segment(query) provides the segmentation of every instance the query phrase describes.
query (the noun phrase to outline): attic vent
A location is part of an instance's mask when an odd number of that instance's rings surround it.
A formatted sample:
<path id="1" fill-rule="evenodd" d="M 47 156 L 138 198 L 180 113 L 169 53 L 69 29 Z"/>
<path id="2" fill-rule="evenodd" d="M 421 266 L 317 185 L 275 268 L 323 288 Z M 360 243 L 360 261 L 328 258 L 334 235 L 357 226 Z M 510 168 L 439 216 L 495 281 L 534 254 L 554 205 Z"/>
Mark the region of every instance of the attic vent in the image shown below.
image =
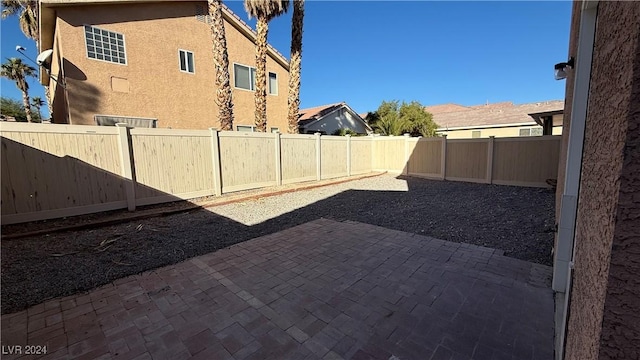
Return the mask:
<path id="1" fill-rule="evenodd" d="M 202 5 L 195 5 L 195 9 L 196 14 L 195 16 L 197 21 L 209 24 L 211 23 L 210 17 L 208 15 L 208 11 L 205 11 L 205 7 Z"/>

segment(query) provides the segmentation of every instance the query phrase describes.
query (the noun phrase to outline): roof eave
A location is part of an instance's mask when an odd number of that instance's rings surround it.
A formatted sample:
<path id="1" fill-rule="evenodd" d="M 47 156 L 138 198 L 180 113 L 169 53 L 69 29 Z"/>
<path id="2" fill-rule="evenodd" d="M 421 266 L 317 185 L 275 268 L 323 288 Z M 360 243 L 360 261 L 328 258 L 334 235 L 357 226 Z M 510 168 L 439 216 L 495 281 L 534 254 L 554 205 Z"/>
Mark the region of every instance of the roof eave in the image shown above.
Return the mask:
<path id="1" fill-rule="evenodd" d="M 255 45 L 257 41 L 257 36 L 255 32 L 243 21 L 229 9 L 223 4 L 222 9 L 223 17 L 239 31 L 246 37 L 250 39 Z M 268 45 L 267 49 L 267 53 L 280 65 L 287 71 L 290 71 L 289 63 L 286 58 L 270 45 Z"/>
<path id="2" fill-rule="evenodd" d="M 44 50 L 53 48 L 55 28 L 55 10 L 51 8 L 43 6 L 45 1 L 43 0 L 39 5 L 39 40 L 38 44 L 39 48 L 37 50 L 39 55 Z M 47 72 L 41 66 L 39 69 L 39 82 L 45 86 L 49 85 L 49 77 Z"/>
<path id="3" fill-rule="evenodd" d="M 343 108 L 344 108 L 348 111 L 358 119 L 364 124 L 367 130 L 372 131 L 374 130 L 368 125 L 364 119 L 345 103 L 342 103 L 333 110 L 323 115 L 312 121 L 307 124 L 303 125 L 305 128 L 317 122 Z"/>
<path id="4" fill-rule="evenodd" d="M 542 118 L 545 117 L 550 116 L 559 115 L 564 113 L 564 110 L 553 110 L 549 111 L 539 112 L 533 113 L 529 113 L 528 116 L 532 117 L 536 123 L 537 123 L 541 126 L 544 126 Z"/>
<path id="5" fill-rule="evenodd" d="M 39 53 L 44 49 L 51 49 L 53 46 L 53 39 L 55 31 L 55 7 L 81 5 L 125 4 L 168 2 L 193 2 L 188 0 L 40 0 L 40 46 Z M 225 20 L 255 44 L 256 42 L 256 34 L 246 23 L 225 6 L 223 4 L 222 11 Z M 290 70 L 288 60 L 272 46 L 268 44 L 267 53 L 273 59 L 288 72 Z M 40 81 L 43 84 L 48 83 L 48 76 L 43 76 L 41 70 Z"/>

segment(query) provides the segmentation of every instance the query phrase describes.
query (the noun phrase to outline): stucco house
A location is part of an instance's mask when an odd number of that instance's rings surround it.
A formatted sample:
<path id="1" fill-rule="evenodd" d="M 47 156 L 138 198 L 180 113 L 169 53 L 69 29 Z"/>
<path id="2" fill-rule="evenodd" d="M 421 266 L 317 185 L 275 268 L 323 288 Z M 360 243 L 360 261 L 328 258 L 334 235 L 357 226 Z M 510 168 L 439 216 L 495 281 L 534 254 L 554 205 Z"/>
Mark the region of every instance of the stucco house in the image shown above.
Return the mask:
<path id="1" fill-rule="evenodd" d="M 556 292 L 557 312 L 556 359 L 581 360 L 638 359 L 640 355 L 640 195 L 640 56 L 640 2 L 608 1 L 575 1 L 573 5 L 569 49 L 566 59 L 557 59 L 564 63 L 573 57 L 574 65 L 566 68 L 566 104 L 564 109 L 563 144 L 560 160 L 556 198 L 556 217 L 558 224 L 554 257 L 553 288 Z"/>
<path id="2" fill-rule="evenodd" d="M 344 102 L 342 102 L 310 108 L 300 110 L 298 124 L 299 128 L 299 132 L 305 134 L 320 133 L 330 135 L 341 129 L 347 129 L 361 135 L 371 134 L 373 131 L 363 118 Z"/>
<path id="3" fill-rule="evenodd" d="M 434 122 L 438 125 L 437 133 L 452 139 L 466 138 L 507 137 L 549 135 L 560 135 L 562 131 L 562 124 L 564 101 L 560 100 L 554 100 L 524 104 L 514 104 L 510 102 L 495 103 L 472 106 L 465 106 L 457 104 L 443 104 L 424 107 L 426 112 L 432 113 Z"/>
<path id="4" fill-rule="evenodd" d="M 55 123 L 106 125 L 118 121 L 130 122 L 138 126 L 169 128 L 204 129 L 219 126 L 215 101 L 215 85 L 211 31 L 208 22 L 207 1 L 157 0 L 42 0 L 40 4 L 40 52 L 51 49 L 50 65 L 52 78 L 41 70 L 40 82 L 50 88 L 52 96 L 53 116 Z M 256 34 L 247 24 L 225 7 L 223 11 L 229 58 L 234 107 L 234 129 L 239 130 L 252 129 L 254 118 L 255 46 Z M 270 45 L 267 60 L 268 84 L 267 108 L 268 128 L 282 130 L 287 129 L 287 93 L 289 66 L 287 59 Z"/>

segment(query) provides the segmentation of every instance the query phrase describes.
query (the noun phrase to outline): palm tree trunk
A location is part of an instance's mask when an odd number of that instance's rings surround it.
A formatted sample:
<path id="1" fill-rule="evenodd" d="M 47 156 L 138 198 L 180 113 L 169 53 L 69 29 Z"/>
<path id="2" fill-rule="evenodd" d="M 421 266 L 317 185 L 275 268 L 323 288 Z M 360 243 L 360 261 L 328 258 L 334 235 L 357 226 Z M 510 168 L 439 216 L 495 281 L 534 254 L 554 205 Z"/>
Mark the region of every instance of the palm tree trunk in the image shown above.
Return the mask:
<path id="1" fill-rule="evenodd" d="M 49 119 L 53 124 L 53 110 L 49 85 L 43 85 L 47 107 L 49 112 Z M 37 39 L 34 39 L 35 43 L 35 46 L 38 52 L 40 51 L 39 43 L 39 38 L 35 38 Z M 47 77 L 49 74 L 49 70 L 45 70 L 47 73 Z M 40 114 L 40 119 L 42 122 L 42 118 Z M 39 113 L 40 113 L 40 109 L 38 108 Z M 40 15 L 38 14 L 36 13 L 36 15 Z M 37 21 L 37 16 L 36 19 Z"/>
<path id="2" fill-rule="evenodd" d="M 214 64 L 215 68 L 216 102 L 218 109 L 218 118 L 220 122 L 220 126 L 222 130 L 233 130 L 233 109 L 232 92 L 230 84 L 229 62 L 227 46 L 221 0 L 209 0 L 209 14 L 212 20 L 211 29 L 213 45 Z"/>
<path id="3" fill-rule="evenodd" d="M 48 86 L 44 86 L 45 97 L 46 99 L 47 107 L 49 111 L 49 120 L 52 120 L 53 118 L 53 109 L 51 100 L 51 96 L 49 86 L 47 85 Z M 54 122 L 52 121 L 51 121 L 52 123 Z"/>
<path id="4" fill-rule="evenodd" d="M 294 10 L 292 20 L 292 33 L 290 63 L 289 88 L 288 99 L 288 132 L 294 134 L 298 134 L 298 122 L 300 102 L 301 70 L 302 46 L 303 25 L 304 11 L 304 0 L 293 0 L 293 4 Z"/>
<path id="5" fill-rule="evenodd" d="M 28 122 L 33 122 L 31 109 L 30 106 L 30 102 L 28 92 L 23 90 L 22 92 L 23 98 L 23 104 L 25 108 L 26 117 Z"/>
<path id="6" fill-rule="evenodd" d="M 268 23 L 265 17 L 258 17 L 256 27 L 257 31 L 256 58 L 256 71 L 255 94 L 255 121 L 256 131 L 261 132 L 266 132 L 267 114 L 267 108 L 266 103 L 267 99 L 266 92 L 266 70 L 267 48 Z"/>

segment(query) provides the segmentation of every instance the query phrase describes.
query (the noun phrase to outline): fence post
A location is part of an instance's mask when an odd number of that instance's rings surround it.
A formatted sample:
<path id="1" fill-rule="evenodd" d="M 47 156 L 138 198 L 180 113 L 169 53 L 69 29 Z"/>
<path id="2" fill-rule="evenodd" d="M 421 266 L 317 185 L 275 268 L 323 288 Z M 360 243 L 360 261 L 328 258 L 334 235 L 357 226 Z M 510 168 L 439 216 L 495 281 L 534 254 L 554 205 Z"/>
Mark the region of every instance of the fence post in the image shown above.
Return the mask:
<path id="1" fill-rule="evenodd" d="M 129 211 L 134 211 L 136 207 L 136 200 L 135 189 L 136 185 L 135 172 L 135 165 L 133 161 L 130 128 L 125 124 L 121 123 L 117 123 L 116 126 L 118 133 L 118 139 L 122 176 L 125 182 L 124 185 L 126 193 L 127 207 Z"/>
<path id="2" fill-rule="evenodd" d="M 409 172 L 409 160 L 410 156 L 409 151 L 409 144 L 410 134 L 406 133 L 404 135 L 404 158 L 405 164 L 403 168 L 403 174 L 408 176 Z"/>
<path id="3" fill-rule="evenodd" d="M 375 168 L 374 166 L 375 164 L 375 137 L 372 133 L 371 138 L 371 172 L 373 172 Z"/>
<path id="4" fill-rule="evenodd" d="M 315 133 L 316 139 L 316 168 L 317 172 L 316 176 L 316 180 L 319 181 L 321 180 L 321 134 L 319 133 Z"/>
<path id="5" fill-rule="evenodd" d="M 351 159 L 351 135 L 347 134 L 346 136 L 347 146 L 347 176 L 351 176 L 351 166 L 352 168 Z"/>
<path id="6" fill-rule="evenodd" d="M 492 184 L 493 161 L 494 145 L 494 141 L 495 137 L 490 135 L 488 144 L 487 165 L 487 172 L 486 176 L 487 182 L 488 184 Z"/>
<path id="7" fill-rule="evenodd" d="M 214 193 L 217 197 L 222 195 L 221 165 L 220 156 L 219 136 L 219 132 L 214 128 L 210 128 L 211 136 L 211 147 L 212 161 L 213 181 Z"/>
<path id="8" fill-rule="evenodd" d="M 282 185 L 282 171 L 281 144 L 281 135 L 278 131 L 275 134 L 275 157 L 276 165 L 275 163 L 276 175 L 276 183 L 277 187 Z"/>
<path id="9" fill-rule="evenodd" d="M 444 180 L 446 179 L 446 160 L 447 140 L 447 135 L 443 135 L 442 143 L 441 160 L 441 179 Z"/>

